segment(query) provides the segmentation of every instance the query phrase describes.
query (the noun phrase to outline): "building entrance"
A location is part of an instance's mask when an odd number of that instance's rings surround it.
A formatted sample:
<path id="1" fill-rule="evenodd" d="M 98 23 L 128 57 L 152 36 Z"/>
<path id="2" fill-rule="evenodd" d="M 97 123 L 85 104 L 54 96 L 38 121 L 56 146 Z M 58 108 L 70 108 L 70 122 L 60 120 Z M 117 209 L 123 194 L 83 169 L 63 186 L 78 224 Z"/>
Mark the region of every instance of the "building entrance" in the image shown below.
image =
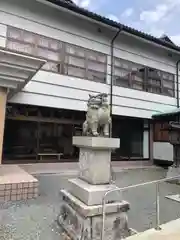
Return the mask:
<path id="1" fill-rule="evenodd" d="M 76 134 L 76 129 L 79 129 L 82 124 L 84 117 L 82 112 L 69 111 L 56 109 L 44 108 L 28 106 L 17 105 L 13 105 L 8 112 L 6 117 L 4 137 L 3 156 L 4 162 L 6 163 L 14 161 L 22 163 L 34 162 L 38 162 L 39 160 L 38 154 L 44 153 L 63 153 L 62 161 L 76 161 L 78 155 L 77 150 L 72 144 L 72 136 Z M 57 161 L 57 156 L 51 156 L 46 158 L 44 155 L 44 161 Z"/>
<path id="2" fill-rule="evenodd" d="M 143 139 L 144 123 L 143 119 L 117 117 L 115 116 L 113 120 L 113 130 L 112 128 L 113 133 L 113 137 L 121 138 L 120 139 L 120 148 L 116 150 L 115 151 L 113 155 L 114 158 L 123 160 L 124 159 L 142 159 L 143 157 Z"/>
<path id="3" fill-rule="evenodd" d="M 62 153 L 63 155 L 60 161 L 78 161 L 79 149 L 72 145 L 72 137 L 75 135 L 82 135 L 82 124 L 85 118 L 85 112 L 64 110 L 60 109 L 54 109 L 34 106 L 20 105 L 15 104 L 8 107 L 7 116 L 6 116 L 4 137 L 3 154 L 4 163 L 10 163 L 16 161 L 16 163 L 22 163 L 39 162 L 38 154 L 43 153 Z M 112 159 L 118 161 L 122 160 L 143 159 L 143 126 L 144 122 L 143 119 L 139 119 L 126 117 L 113 116 L 113 137 L 120 138 L 121 144 L 120 148 L 115 150 L 112 155 Z M 57 156 L 47 156 L 43 161 L 47 162 L 58 161 Z"/>

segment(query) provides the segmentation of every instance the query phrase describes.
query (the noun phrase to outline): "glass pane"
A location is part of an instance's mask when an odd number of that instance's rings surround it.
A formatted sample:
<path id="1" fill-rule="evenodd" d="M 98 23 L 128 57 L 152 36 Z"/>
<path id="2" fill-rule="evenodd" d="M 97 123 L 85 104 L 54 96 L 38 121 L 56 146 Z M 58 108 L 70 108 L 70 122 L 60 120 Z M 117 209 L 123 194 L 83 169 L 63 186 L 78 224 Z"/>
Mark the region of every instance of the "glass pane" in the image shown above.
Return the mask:
<path id="1" fill-rule="evenodd" d="M 161 71 L 159 71 L 155 69 L 150 68 L 149 70 L 148 68 L 148 77 L 150 78 L 157 79 L 161 79 Z"/>
<path id="2" fill-rule="evenodd" d="M 22 36 L 22 40 L 25 42 L 35 44 L 35 39 L 36 35 L 32 33 L 27 31 L 23 31 Z"/>
<path id="3" fill-rule="evenodd" d="M 174 90 L 167 88 L 163 88 L 163 94 L 167 95 L 168 96 L 174 97 Z"/>
<path id="4" fill-rule="evenodd" d="M 162 77 L 163 79 L 173 81 L 174 79 L 174 75 L 169 73 L 162 72 Z"/>
<path id="5" fill-rule="evenodd" d="M 88 61 L 88 69 L 89 69 L 100 72 L 105 72 L 105 65 L 103 64 L 92 61 Z"/>
<path id="6" fill-rule="evenodd" d="M 54 60 L 55 61 L 59 61 L 59 52 L 55 52 L 47 50 L 48 49 L 38 48 L 37 53 L 37 55 L 46 59 Z"/>
<path id="7" fill-rule="evenodd" d="M 127 71 L 127 70 L 119 68 L 114 68 L 114 75 L 119 77 L 120 78 L 127 79 L 128 81 L 130 76 L 129 73 Z"/>
<path id="8" fill-rule="evenodd" d="M 114 71 L 115 80 L 115 84 L 116 84 L 123 87 L 130 87 L 141 90 L 143 89 L 143 86 L 145 74 L 145 67 L 142 65 L 137 64 L 126 60 L 115 58 L 114 57 L 114 62 L 115 66 Z"/>
<path id="9" fill-rule="evenodd" d="M 12 50 L 20 52 L 29 54 L 33 54 L 34 52 L 34 47 L 28 44 L 19 43 L 17 42 L 7 41 L 7 48 Z"/>
<path id="10" fill-rule="evenodd" d="M 94 51 L 88 51 L 87 56 L 88 59 L 94 61 L 105 63 L 107 59 L 107 56 L 104 54 Z"/>
<path id="11" fill-rule="evenodd" d="M 143 90 L 143 84 L 138 82 L 133 82 L 132 84 L 132 88 L 139 90 Z"/>
<path id="12" fill-rule="evenodd" d="M 71 75 L 72 76 L 84 78 L 85 76 L 85 69 L 83 69 L 75 67 L 70 66 L 66 66 L 65 68 L 65 72 L 67 75 Z"/>
<path id="13" fill-rule="evenodd" d="M 161 80 L 152 79 L 148 79 L 148 84 L 150 85 L 159 86 L 160 88 L 161 84 Z"/>
<path id="14" fill-rule="evenodd" d="M 75 66 L 84 68 L 85 66 L 85 60 L 81 58 L 70 56 L 66 56 L 66 61 L 64 61 L 68 64 L 73 65 Z"/>
<path id="15" fill-rule="evenodd" d="M 48 48 L 49 46 L 49 38 L 44 37 L 42 36 L 38 36 L 37 43 L 39 46 Z"/>
<path id="16" fill-rule="evenodd" d="M 151 86 L 153 87 L 148 87 L 148 92 L 160 94 L 161 92 L 161 88 L 155 87 Z"/>
<path id="17" fill-rule="evenodd" d="M 85 49 L 72 45 L 66 44 L 66 52 L 71 54 L 74 55 L 82 57 L 85 57 Z"/>
<path id="18" fill-rule="evenodd" d="M 129 84 L 129 80 L 124 78 L 116 77 L 114 77 L 114 81 L 115 85 L 125 87 L 129 87 L 130 85 Z"/>
<path id="19" fill-rule="evenodd" d="M 97 60 L 101 62 L 106 63 L 107 61 L 107 56 L 103 54 L 98 53 Z"/>
<path id="20" fill-rule="evenodd" d="M 128 61 L 121 59 L 115 58 L 114 61 L 114 65 L 118 67 L 120 67 L 126 69 L 132 69 L 132 63 Z"/>
<path id="21" fill-rule="evenodd" d="M 143 68 L 138 68 L 140 69 L 137 68 L 133 68 L 130 74 L 131 76 L 131 80 L 137 82 L 143 82 L 144 80 L 144 73 L 145 69 Z"/>
<path id="22" fill-rule="evenodd" d="M 97 57 L 96 54 L 92 53 L 94 52 L 89 52 L 88 55 L 88 59 L 95 61 L 97 61 Z"/>
<path id="23" fill-rule="evenodd" d="M 173 81 L 163 80 L 163 87 L 166 87 L 172 89 L 174 88 L 174 82 Z"/>
<path id="24" fill-rule="evenodd" d="M 49 48 L 54 50 L 58 50 L 62 48 L 62 43 L 60 41 L 51 39 L 50 41 L 49 39 Z"/>
<path id="25" fill-rule="evenodd" d="M 106 74 L 102 73 L 89 70 L 88 71 L 88 76 L 87 76 L 89 80 L 92 80 L 93 81 L 105 83 L 106 81 Z"/>
<path id="26" fill-rule="evenodd" d="M 11 27 L 8 27 L 7 36 L 7 37 L 19 40 L 21 40 L 21 37 L 22 31 L 19 29 Z"/>
<path id="27" fill-rule="evenodd" d="M 60 67 L 60 65 L 59 67 L 57 63 L 49 62 L 47 62 L 43 67 L 44 70 L 55 72 L 58 72 L 58 70 Z"/>

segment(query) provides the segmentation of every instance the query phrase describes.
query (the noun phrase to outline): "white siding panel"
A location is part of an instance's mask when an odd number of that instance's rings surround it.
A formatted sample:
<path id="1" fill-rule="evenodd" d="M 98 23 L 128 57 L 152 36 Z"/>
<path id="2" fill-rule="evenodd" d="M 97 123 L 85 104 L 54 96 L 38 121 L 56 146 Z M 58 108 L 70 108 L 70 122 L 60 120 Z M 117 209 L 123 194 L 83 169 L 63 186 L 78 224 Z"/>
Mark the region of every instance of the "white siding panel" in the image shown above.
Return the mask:
<path id="1" fill-rule="evenodd" d="M 5 38 L 0 36 L 0 47 L 5 47 L 6 43 L 6 39 Z"/>
<path id="2" fill-rule="evenodd" d="M 2 24 L 0 24 L 0 36 L 2 37 L 6 37 L 7 27 L 6 25 Z"/>
<path id="3" fill-rule="evenodd" d="M 55 108 L 68 109 L 73 110 L 77 109 L 81 111 L 85 111 L 86 109 L 86 104 L 85 102 L 72 99 L 66 99 L 43 95 L 31 93 L 26 93 L 23 92 L 19 93 L 8 102 L 16 103 L 20 103 L 34 105 L 40 106 L 51 107 L 53 106 Z"/>
<path id="4" fill-rule="evenodd" d="M 143 134 L 143 158 L 149 158 L 149 131 L 145 130 Z"/>
<path id="5" fill-rule="evenodd" d="M 22 91 L 29 94 L 26 96 L 31 96 L 31 94 L 39 95 L 37 105 L 44 106 L 44 98 L 46 95 L 48 100 L 50 96 L 58 100 L 61 99 L 66 99 L 73 100 L 76 102 L 83 102 L 85 107 L 89 94 L 95 94 L 100 92 L 104 92 L 109 93 L 110 89 L 110 86 L 105 84 L 88 81 L 81 79 L 65 76 L 57 74 L 40 71 L 33 79 L 33 80 L 28 83 Z M 152 114 L 169 110 L 173 109 L 173 103 L 175 104 L 175 99 L 173 98 L 164 97 L 164 99 L 168 104 L 162 104 L 161 101 L 158 102 L 159 99 L 154 100 L 156 96 L 163 97 L 155 94 L 147 94 L 136 90 L 124 89 L 119 87 L 118 96 L 116 95 L 113 96 L 113 114 L 125 116 L 137 117 L 144 118 L 151 118 Z M 11 100 L 14 102 L 19 101 L 23 103 L 24 97 L 22 99 L 20 92 L 16 97 Z M 82 103 L 75 105 L 75 109 L 82 110 Z M 28 98 L 28 104 L 34 104 L 34 99 Z M 146 95 L 146 99 L 142 96 L 139 98 L 136 96 L 141 93 Z M 54 104 L 50 106 L 55 107 Z M 132 91 L 134 94 L 133 96 Z M 126 93 L 123 92 L 126 91 Z"/>
<path id="6" fill-rule="evenodd" d="M 113 109 L 113 114 L 118 115 L 125 116 L 134 117 L 143 118 L 150 119 L 153 113 L 154 114 L 158 112 L 153 111 L 155 112 L 145 110 L 141 110 L 133 108 L 129 108 L 124 106 L 125 107 L 119 106 L 114 106 Z"/>
<path id="7" fill-rule="evenodd" d="M 166 142 L 154 142 L 153 145 L 153 149 L 154 159 L 161 160 L 169 161 L 173 161 L 173 147 L 170 143 Z"/>
<path id="8" fill-rule="evenodd" d="M 0 23 L 1 21 L 0 30 L 5 37 L 6 26 L 2 24 L 7 24 L 40 34 L 71 43 L 108 54 L 110 54 L 110 45 L 112 31 L 103 28 L 102 34 L 97 31 L 98 26 L 94 23 L 88 22 L 84 19 L 83 21 L 70 15 L 36 2 L 35 0 L 30 1 L 28 0 L 8 0 L 4 1 L 0 1 Z M 96 93 L 103 92 L 110 93 L 110 85 L 88 81 L 87 80 L 40 71 L 24 89 L 22 93 L 17 94 L 11 101 L 21 103 L 26 103 L 34 105 L 44 106 L 82 110 L 86 110 L 86 101 L 89 93 Z M 119 115 L 146 118 L 150 118 L 153 113 L 174 109 L 176 106 L 176 99 L 170 97 L 114 86 L 113 89 L 113 113 Z M 122 34 L 116 42 L 115 56 L 123 58 L 131 61 L 174 73 L 175 73 L 175 61 L 168 56 L 168 51 L 159 49 L 131 38 Z M 0 38 L 0 45 L 5 46 L 5 41 Z M 108 57 L 108 64 L 110 64 L 110 57 Z M 108 73 L 110 73 L 110 68 L 108 65 Z M 108 83 L 111 77 L 108 76 Z"/>
<path id="9" fill-rule="evenodd" d="M 25 92 L 29 92 L 42 95 L 52 96 L 60 98 L 67 98 L 82 101 L 87 101 L 89 96 L 92 92 L 88 91 L 79 90 L 79 89 L 68 88 L 64 86 L 52 85 L 46 83 L 42 83 L 30 81 L 28 84 L 24 89 Z"/>
<path id="10" fill-rule="evenodd" d="M 107 92 L 109 91 L 109 87 L 107 84 L 97 83 L 99 82 L 90 81 L 74 77 L 73 77 L 62 75 L 57 74 L 44 71 L 39 71 L 33 79 L 43 83 L 47 83 L 52 84 L 69 87 L 72 88 L 80 89 L 97 93 L 102 92 Z"/>

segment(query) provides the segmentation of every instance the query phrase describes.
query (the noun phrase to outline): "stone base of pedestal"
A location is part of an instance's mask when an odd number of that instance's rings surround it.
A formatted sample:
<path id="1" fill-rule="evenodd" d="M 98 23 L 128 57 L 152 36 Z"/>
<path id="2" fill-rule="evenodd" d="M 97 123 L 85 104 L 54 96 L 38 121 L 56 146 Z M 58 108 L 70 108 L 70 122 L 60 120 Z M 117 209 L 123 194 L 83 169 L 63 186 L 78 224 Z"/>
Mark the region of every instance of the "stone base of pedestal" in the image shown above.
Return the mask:
<path id="1" fill-rule="evenodd" d="M 71 194 L 76 197 L 89 206 L 94 205 L 98 205 L 102 204 L 103 196 L 104 198 L 105 193 L 109 191 L 109 190 L 113 190 L 117 188 L 115 185 L 111 184 L 97 185 L 93 185 L 86 182 L 80 179 L 76 179 L 78 178 L 74 179 L 70 179 L 68 180 Z M 121 197 L 120 193 L 118 193 L 117 191 L 111 194 L 109 194 L 106 198 L 108 203 L 109 202 L 118 202 L 122 200 Z"/>
<path id="2" fill-rule="evenodd" d="M 170 195 L 166 196 L 166 198 L 180 203 L 180 194 L 175 194 L 177 195 Z"/>
<path id="3" fill-rule="evenodd" d="M 63 202 L 61 206 L 61 210 L 58 218 L 58 222 L 65 231 L 70 238 L 76 240 L 82 239 L 83 240 L 87 239 L 96 240 L 100 240 L 101 235 L 102 219 L 102 205 L 97 205 L 89 206 L 85 204 L 66 190 L 61 190 L 61 194 L 63 195 Z M 112 240 L 119 239 L 119 240 L 132 235 L 133 231 L 128 228 L 127 212 L 129 209 L 129 203 L 125 201 L 117 202 L 106 204 L 105 235 L 104 239 Z"/>
<path id="4" fill-rule="evenodd" d="M 171 166 L 170 168 L 169 166 L 166 177 L 169 178 L 175 177 L 180 176 L 180 172 L 180 167 Z M 179 179 L 176 179 L 167 181 L 167 182 L 176 184 L 180 185 L 180 181 L 180 177 L 179 178 Z"/>

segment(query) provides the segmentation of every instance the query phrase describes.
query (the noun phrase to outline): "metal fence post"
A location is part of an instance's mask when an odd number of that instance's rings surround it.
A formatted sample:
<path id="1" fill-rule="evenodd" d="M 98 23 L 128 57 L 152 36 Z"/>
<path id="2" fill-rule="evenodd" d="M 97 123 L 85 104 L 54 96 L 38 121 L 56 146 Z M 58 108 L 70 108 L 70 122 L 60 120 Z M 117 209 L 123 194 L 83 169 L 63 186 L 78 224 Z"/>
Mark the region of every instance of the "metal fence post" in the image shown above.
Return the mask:
<path id="1" fill-rule="evenodd" d="M 122 193 L 124 190 L 131 189 L 139 187 L 146 186 L 152 184 L 156 184 L 156 224 L 155 229 L 157 230 L 161 230 L 160 225 L 160 188 L 159 190 L 160 183 L 180 178 L 180 176 L 175 176 L 177 177 L 166 178 L 149 182 L 145 182 L 140 184 L 132 185 L 125 187 L 120 187 L 122 188 L 116 187 L 115 189 L 107 191 L 104 196 L 102 202 L 102 223 L 101 236 L 101 240 L 104 240 L 105 230 L 105 226 L 106 208 L 106 199 L 107 195 L 108 195 L 114 192 L 120 192 L 121 198 L 121 202 L 122 200 Z"/>
<path id="2" fill-rule="evenodd" d="M 105 239 L 104 238 L 105 224 L 105 215 L 106 201 L 106 194 L 109 194 L 107 193 L 106 193 L 103 198 L 102 205 L 102 227 L 101 236 L 101 240 Z"/>
<path id="3" fill-rule="evenodd" d="M 159 184 L 157 181 L 156 186 L 156 225 L 155 229 L 157 230 L 161 230 L 160 225 L 160 193 L 159 188 Z"/>

